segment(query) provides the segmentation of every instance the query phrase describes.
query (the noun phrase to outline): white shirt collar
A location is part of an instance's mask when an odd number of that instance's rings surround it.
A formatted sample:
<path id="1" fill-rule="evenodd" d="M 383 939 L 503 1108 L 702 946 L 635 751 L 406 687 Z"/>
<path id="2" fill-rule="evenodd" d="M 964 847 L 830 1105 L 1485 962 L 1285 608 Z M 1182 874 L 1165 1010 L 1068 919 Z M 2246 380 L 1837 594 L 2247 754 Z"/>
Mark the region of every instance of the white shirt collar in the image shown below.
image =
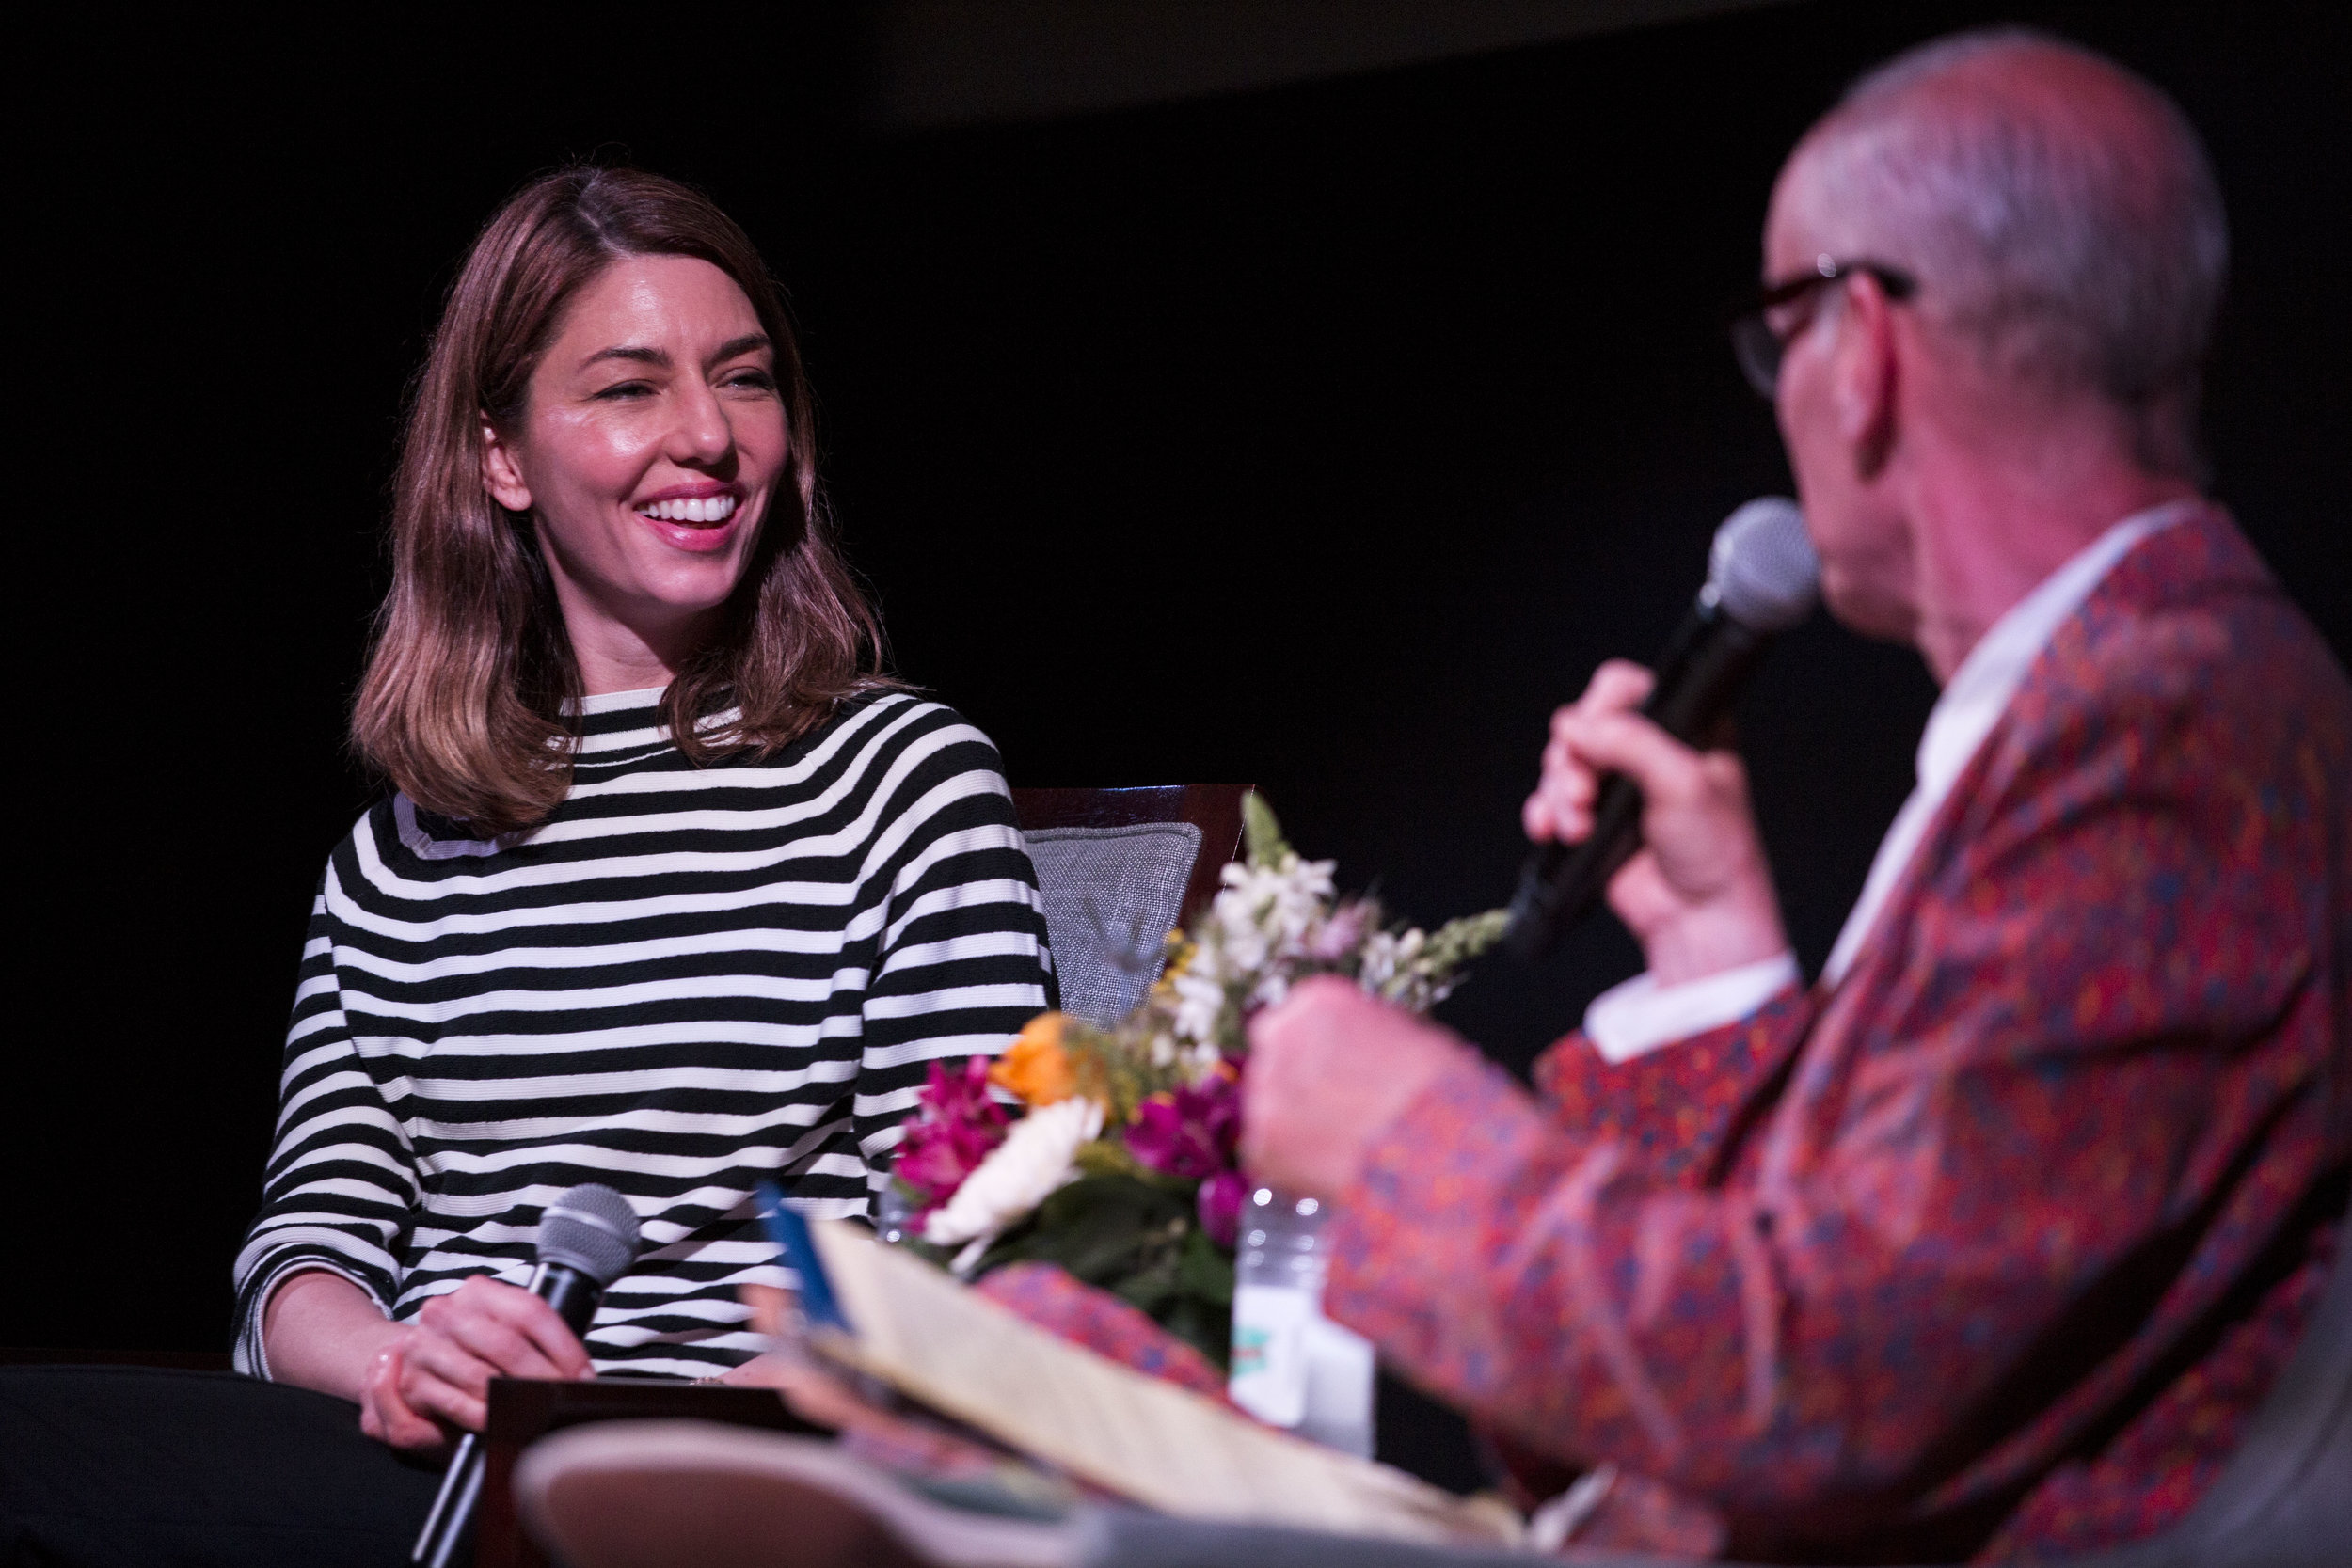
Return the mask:
<path id="1" fill-rule="evenodd" d="M 2185 498 L 2139 512 L 2118 522 L 2043 579 L 1988 628 L 1947 683 L 1929 718 L 1915 754 L 1915 787 L 1883 838 L 1865 884 L 1823 971 L 1823 981 L 1835 986 L 1848 971 L 1943 801 L 2004 713 L 2032 664 L 2113 567 L 2143 539 L 2204 509 L 2201 499 Z"/>

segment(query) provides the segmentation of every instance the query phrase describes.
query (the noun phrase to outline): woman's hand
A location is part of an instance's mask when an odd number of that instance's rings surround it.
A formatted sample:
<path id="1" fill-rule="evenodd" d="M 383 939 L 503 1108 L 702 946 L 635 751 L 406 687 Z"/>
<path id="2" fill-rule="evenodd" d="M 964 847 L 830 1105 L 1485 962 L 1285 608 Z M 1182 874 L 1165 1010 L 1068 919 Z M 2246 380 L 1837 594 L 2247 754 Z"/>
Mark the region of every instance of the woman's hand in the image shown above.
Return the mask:
<path id="1" fill-rule="evenodd" d="M 432 1448 L 446 1440 L 446 1426 L 479 1432 L 485 1425 L 487 1383 L 496 1376 L 549 1380 L 582 1379 L 592 1374 L 591 1363 L 578 1338 L 546 1302 L 517 1287 L 478 1275 L 464 1281 L 456 1291 L 425 1301 L 416 1321 L 375 1350 L 365 1373 L 360 1399 L 362 1431 L 398 1449 Z"/>
<path id="2" fill-rule="evenodd" d="M 548 1305 L 518 1288 L 478 1275 L 423 1306 L 415 1323 L 392 1323 L 365 1291 L 337 1274 L 315 1270 L 290 1276 L 272 1294 L 264 1318 L 264 1337 L 272 1379 L 326 1392 L 360 1404 L 362 1431 L 397 1449 L 433 1449 L 447 1442 L 451 1427 L 479 1431 L 486 1417 L 486 1389 L 490 1377 L 579 1378 L 590 1375 L 591 1365 L 578 1339 Z"/>
<path id="3" fill-rule="evenodd" d="M 1620 660 L 1601 665 L 1579 701 L 1554 714 L 1538 787 L 1525 803 L 1523 821 L 1530 839 L 1578 843 L 1591 833 L 1602 774 L 1623 773 L 1643 790 L 1642 847 L 1610 880 L 1607 900 L 1642 944 L 1656 981 L 1671 986 L 1779 955 L 1788 946 L 1758 833 L 1749 807 L 1744 768 L 1729 751 L 1700 752 L 1679 743 L 1638 711 L 1654 685 L 1650 672 Z"/>

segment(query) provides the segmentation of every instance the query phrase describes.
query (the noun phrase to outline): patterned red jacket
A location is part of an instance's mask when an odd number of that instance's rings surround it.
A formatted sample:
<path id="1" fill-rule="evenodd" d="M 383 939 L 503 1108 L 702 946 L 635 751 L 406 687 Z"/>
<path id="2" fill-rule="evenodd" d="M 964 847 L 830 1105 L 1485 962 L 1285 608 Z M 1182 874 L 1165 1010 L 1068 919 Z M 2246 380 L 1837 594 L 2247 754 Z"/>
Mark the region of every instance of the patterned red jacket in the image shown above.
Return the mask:
<path id="1" fill-rule="evenodd" d="M 1335 1224 L 1328 1308 L 1418 1381 L 1526 1446 L 1578 1465 L 1614 1464 L 1630 1496 L 1702 1502 L 1714 1544 L 1746 1557 L 2036 1557 L 2134 1538 L 2177 1519 L 2209 1481 L 2288 1353 L 2323 1281 L 2345 1199 L 2352 1011 L 2352 697 L 2344 673 L 2227 518 L 2213 512 L 2141 541 L 2059 629 L 1941 809 L 1849 976 L 1834 991 L 1788 992 L 1749 1020 L 1612 1067 L 1573 1036 L 1539 1064 L 1540 1101 L 1468 1058 L 1386 1133 Z"/>

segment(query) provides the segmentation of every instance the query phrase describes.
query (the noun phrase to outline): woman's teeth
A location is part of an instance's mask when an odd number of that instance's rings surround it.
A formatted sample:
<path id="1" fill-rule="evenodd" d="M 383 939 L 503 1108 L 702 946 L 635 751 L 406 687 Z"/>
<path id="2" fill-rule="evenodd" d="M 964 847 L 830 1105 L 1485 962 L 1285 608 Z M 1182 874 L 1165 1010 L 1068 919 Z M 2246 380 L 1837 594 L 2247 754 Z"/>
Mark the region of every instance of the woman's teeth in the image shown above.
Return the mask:
<path id="1" fill-rule="evenodd" d="M 723 494 L 709 497 L 661 500 L 637 509 L 642 516 L 661 521 L 700 525 L 717 524 L 726 521 L 737 508 L 739 499 L 732 495 Z"/>

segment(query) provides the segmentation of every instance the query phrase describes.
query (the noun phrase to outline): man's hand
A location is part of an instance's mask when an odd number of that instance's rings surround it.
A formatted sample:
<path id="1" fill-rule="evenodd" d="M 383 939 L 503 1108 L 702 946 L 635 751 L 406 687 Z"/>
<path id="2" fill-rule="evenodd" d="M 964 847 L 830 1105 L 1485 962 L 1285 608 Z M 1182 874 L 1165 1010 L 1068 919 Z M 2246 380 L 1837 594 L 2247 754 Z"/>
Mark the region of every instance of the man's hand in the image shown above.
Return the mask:
<path id="1" fill-rule="evenodd" d="M 1680 744 L 1637 711 L 1654 685 L 1650 672 L 1622 660 L 1602 664 L 1578 702 L 1555 712 L 1538 785 L 1522 811 L 1530 839 L 1578 843 L 1590 833 L 1602 773 L 1624 773 L 1643 791 L 1642 847 L 1613 877 L 1607 891 L 1609 904 L 1639 939 L 1655 979 L 1662 986 L 1691 981 L 1784 953 L 1788 946 L 1770 873 L 1749 805 L 1744 768 L 1729 752 L 1698 752 Z"/>
<path id="2" fill-rule="evenodd" d="M 1353 984 L 1333 976 L 1317 976 L 1298 984 L 1282 1003 L 1257 1015 L 1248 1026 L 1251 1053 L 1244 1078 L 1240 1149 L 1243 1166 L 1254 1178 L 1295 1195 L 1335 1199 L 1358 1176 L 1373 1140 L 1406 1110 L 1445 1067 L 1462 1057 L 1465 1049 L 1445 1032 L 1365 994 Z"/>
<path id="3" fill-rule="evenodd" d="M 486 1392 L 490 1378 L 580 1379 L 593 1372 L 582 1344 L 549 1305 L 522 1289 L 478 1275 L 464 1281 L 456 1291 L 425 1301 L 415 1323 L 376 1350 L 365 1373 L 360 1401 L 362 1431 L 398 1449 L 434 1448 L 446 1439 L 441 1423 L 480 1432 L 486 1421 Z"/>

